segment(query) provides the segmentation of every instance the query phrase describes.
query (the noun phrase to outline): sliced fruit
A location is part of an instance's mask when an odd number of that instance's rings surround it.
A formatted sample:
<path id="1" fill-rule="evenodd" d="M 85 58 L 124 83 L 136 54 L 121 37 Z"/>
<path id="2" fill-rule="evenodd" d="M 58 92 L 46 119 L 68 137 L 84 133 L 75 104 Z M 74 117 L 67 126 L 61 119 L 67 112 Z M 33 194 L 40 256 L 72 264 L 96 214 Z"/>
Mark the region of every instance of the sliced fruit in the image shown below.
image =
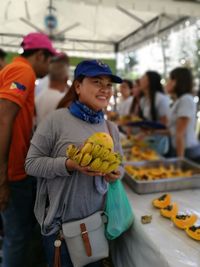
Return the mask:
<path id="1" fill-rule="evenodd" d="M 156 199 L 154 199 L 152 203 L 154 207 L 159 208 L 163 208 L 169 205 L 171 200 L 171 198 L 170 194 L 165 194 L 160 197 Z"/>
<path id="2" fill-rule="evenodd" d="M 200 225 L 196 226 L 198 225 L 193 225 L 191 226 L 186 228 L 185 230 L 188 235 L 192 238 L 196 240 L 200 241 Z"/>
<path id="3" fill-rule="evenodd" d="M 182 229 L 186 229 L 186 228 L 191 226 L 196 222 L 197 218 L 198 218 L 196 214 L 190 214 L 192 215 L 186 214 L 182 214 L 184 215 L 177 214 L 176 216 L 172 216 L 171 218 L 173 222 L 178 228 Z"/>
<path id="4" fill-rule="evenodd" d="M 178 212 L 178 205 L 175 203 L 173 203 L 161 209 L 160 210 L 161 215 L 165 217 L 170 218 L 173 216 L 176 216 Z"/>

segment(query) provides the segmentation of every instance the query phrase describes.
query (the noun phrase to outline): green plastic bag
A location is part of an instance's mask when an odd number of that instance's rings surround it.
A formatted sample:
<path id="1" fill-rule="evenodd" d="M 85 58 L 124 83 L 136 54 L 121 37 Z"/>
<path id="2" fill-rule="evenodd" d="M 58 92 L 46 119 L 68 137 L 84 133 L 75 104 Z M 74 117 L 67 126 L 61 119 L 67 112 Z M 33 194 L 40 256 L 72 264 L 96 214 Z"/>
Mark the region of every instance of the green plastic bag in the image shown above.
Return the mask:
<path id="1" fill-rule="evenodd" d="M 107 239 L 112 240 L 116 238 L 122 234 L 124 232 L 132 225 L 134 217 L 133 214 L 128 198 L 122 183 L 121 180 L 117 180 L 114 182 L 109 184 L 109 187 L 106 198 L 105 212 L 108 218 L 108 221 L 105 228 L 105 232 Z"/>

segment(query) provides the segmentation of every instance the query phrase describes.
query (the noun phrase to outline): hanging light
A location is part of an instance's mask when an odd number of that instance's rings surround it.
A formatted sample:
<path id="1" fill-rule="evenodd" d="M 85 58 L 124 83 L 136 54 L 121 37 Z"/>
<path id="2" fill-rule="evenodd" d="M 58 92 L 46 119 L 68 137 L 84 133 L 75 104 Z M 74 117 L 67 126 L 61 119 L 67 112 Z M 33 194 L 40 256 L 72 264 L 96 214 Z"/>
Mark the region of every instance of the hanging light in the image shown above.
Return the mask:
<path id="1" fill-rule="evenodd" d="M 185 22 L 185 26 L 188 27 L 190 25 L 190 21 L 188 20 Z"/>
<path id="2" fill-rule="evenodd" d="M 181 59 L 180 62 L 183 66 L 186 62 L 186 60 L 185 59 Z"/>

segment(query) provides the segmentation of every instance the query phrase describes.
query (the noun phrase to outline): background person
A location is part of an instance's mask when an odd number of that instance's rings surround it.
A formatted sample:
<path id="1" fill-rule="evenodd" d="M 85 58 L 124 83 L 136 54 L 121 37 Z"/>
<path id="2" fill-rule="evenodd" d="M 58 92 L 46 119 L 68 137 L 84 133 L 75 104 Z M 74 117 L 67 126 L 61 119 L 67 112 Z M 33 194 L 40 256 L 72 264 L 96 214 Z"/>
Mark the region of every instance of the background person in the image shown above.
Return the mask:
<path id="1" fill-rule="evenodd" d="M 49 267 L 53 267 L 54 249 L 54 242 L 61 227 L 62 222 L 66 222 L 84 218 L 102 209 L 105 195 L 107 191 L 108 182 L 114 181 L 122 176 L 123 172 L 122 166 L 115 172 L 104 175 L 102 173 L 90 171 L 89 167 L 81 167 L 74 162 L 66 157 L 66 149 L 68 145 L 73 144 L 80 146 L 89 136 L 95 132 L 104 132 L 111 133 L 113 138 L 115 150 L 122 154 L 122 149 L 119 140 L 119 134 L 116 125 L 111 122 L 106 122 L 102 111 L 106 108 L 112 95 L 112 82 L 120 83 L 121 79 L 113 74 L 108 66 L 97 60 L 86 60 L 78 64 L 75 70 L 74 79 L 73 83 L 67 95 L 66 104 L 67 108 L 61 108 L 51 113 L 38 127 L 32 139 L 26 162 L 26 169 L 28 174 L 38 177 L 37 197 L 35 207 L 35 214 L 41 226 Z M 62 267 L 71 267 L 73 266 L 64 241 L 61 248 L 61 255 Z M 101 261 L 87 265 L 93 267 L 101 266 Z"/>
<path id="2" fill-rule="evenodd" d="M 144 95 L 140 101 L 140 107 L 142 118 L 154 122 L 158 122 L 162 124 L 167 127 L 169 118 L 170 106 L 169 107 L 170 100 L 168 96 L 164 92 L 161 82 L 161 77 L 158 72 L 152 71 L 147 71 L 140 80 L 140 86 L 141 90 Z M 149 146 L 160 154 L 164 155 L 168 152 L 169 148 L 169 139 L 166 135 L 166 131 L 158 130 L 152 128 L 144 129 L 139 137 L 144 139 L 144 141 L 148 142 Z"/>
<path id="3" fill-rule="evenodd" d="M 2 49 L 0 49 L 0 72 L 3 68 L 4 67 L 5 67 L 7 63 L 6 64 L 6 59 L 7 53 Z M 0 215 L 0 235 L 3 236 L 3 223 Z"/>
<path id="4" fill-rule="evenodd" d="M 191 72 L 189 69 L 182 67 L 178 67 L 170 72 L 169 79 L 166 85 L 166 90 L 171 96 L 174 101 L 171 111 L 170 117 L 169 128 L 171 136 L 171 141 L 172 145 L 171 152 L 171 156 L 186 157 L 196 161 L 200 162 L 200 145 L 198 141 L 195 133 L 196 119 L 196 105 L 193 100 L 192 90 L 193 86 L 193 80 Z"/>
<path id="5" fill-rule="evenodd" d="M 35 87 L 35 97 L 36 97 L 42 92 L 43 88 L 45 88 L 49 86 L 49 78 L 48 73 L 46 76 L 37 80 L 37 83 Z M 62 52 L 58 53 L 57 52 L 56 56 L 53 57 L 51 61 L 57 60 L 59 57 L 59 61 L 65 63 L 66 63 L 67 66 L 69 66 L 69 58 L 67 54 Z"/>
<path id="6" fill-rule="evenodd" d="M 161 82 L 161 77 L 158 72 L 152 71 L 147 71 L 142 77 L 140 80 L 140 88 L 144 95 L 141 99 L 140 104 L 140 106 L 143 118 L 149 120 L 159 122 L 167 126 L 169 113 L 169 99 L 167 95 L 165 95 Z"/>
<path id="7" fill-rule="evenodd" d="M 117 113 L 118 111 L 119 116 L 124 116 L 129 115 L 130 107 L 133 99 L 132 94 L 132 92 L 133 84 L 131 80 L 124 79 L 120 85 L 121 98 L 117 108 Z"/>
<path id="8" fill-rule="evenodd" d="M 68 88 L 67 82 L 69 77 L 69 59 L 67 55 L 61 54 L 59 56 L 53 57 L 50 63 L 49 69 L 48 80 L 48 85 L 43 88 L 42 87 L 42 92 L 40 94 L 36 96 L 35 102 L 36 106 L 36 121 L 37 125 L 47 116 L 51 111 L 55 110 L 58 104 L 67 92 Z"/>
<path id="9" fill-rule="evenodd" d="M 135 116 L 140 117 L 141 115 L 140 104 L 140 100 L 143 95 L 143 94 L 140 87 L 140 79 L 136 79 L 133 84 L 132 91 L 132 95 L 133 97 L 132 102 L 130 108 L 129 114 Z"/>
<path id="10" fill-rule="evenodd" d="M 52 56 L 56 52 L 47 36 L 41 33 L 30 33 L 24 37 L 21 45 L 24 51 L 22 55 L 14 59 L 12 63 L 7 65 L 0 73 L 0 148 L 0 208 L 3 221 L 4 232 L 3 243 L 3 267 L 28 267 L 25 263 L 27 250 L 31 233 L 33 227 L 34 219 L 33 207 L 35 199 L 35 182 L 33 178 L 28 176 L 25 171 L 24 166 L 26 155 L 29 147 L 33 124 L 34 108 L 34 90 L 36 77 L 42 77 L 47 74 L 49 62 Z"/>

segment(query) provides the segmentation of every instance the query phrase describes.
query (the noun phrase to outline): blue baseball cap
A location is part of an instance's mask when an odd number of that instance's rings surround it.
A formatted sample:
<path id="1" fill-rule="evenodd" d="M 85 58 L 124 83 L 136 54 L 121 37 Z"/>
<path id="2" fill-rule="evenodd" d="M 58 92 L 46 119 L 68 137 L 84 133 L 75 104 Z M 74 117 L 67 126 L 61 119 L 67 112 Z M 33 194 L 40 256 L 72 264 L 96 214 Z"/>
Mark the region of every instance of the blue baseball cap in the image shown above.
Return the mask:
<path id="1" fill-rule="evenodd" d="M 119 77 L 115 75 L 113 75 L 111 70 L 107 64 L 105 64 L 98 60 L 84 60 L 78 64 L 74 72 L 74 77 L 75 79 L 79 77 L 80 76 L 92 77 L 99 76 L 103 75 L 110 76 L 112 80 L 112 82 L 117 83 L 122 83 L 122 79 Z"/>

